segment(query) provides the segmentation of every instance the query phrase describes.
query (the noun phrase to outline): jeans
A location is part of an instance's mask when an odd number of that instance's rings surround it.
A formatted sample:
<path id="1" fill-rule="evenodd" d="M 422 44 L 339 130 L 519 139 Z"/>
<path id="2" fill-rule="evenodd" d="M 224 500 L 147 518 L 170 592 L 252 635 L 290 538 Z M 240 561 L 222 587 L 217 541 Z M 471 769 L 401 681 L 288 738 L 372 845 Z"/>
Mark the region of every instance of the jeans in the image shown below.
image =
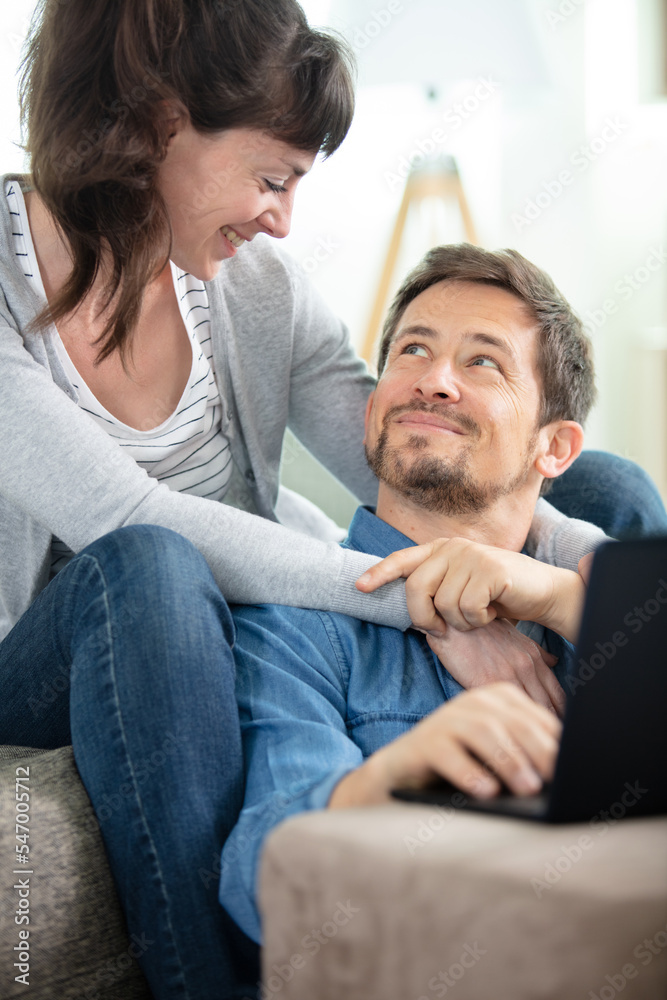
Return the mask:
<path id="1" fill-rule="evenodd" d="M 612 537 L 620 540 L 667 533 L 667 512 L 658 491 L 647 473 L 632 461 L 600 451 L 585 451 L 560 478 L 552 481 L 552 486 L 545 499 L 568 516 L 594 523 Z"/>
<path id="2" fill-rule="evenodd" d="M 79 772 L 94 807 L 130 932 L 150 943 L 139 961 L 156 1000 L 217 1000 L 252 995 L 259 977 L 258 949 L 233 923 L 217 901 L 220 850 L 240 811 L 243 794 L 242 750 L 234 689 L 233 625 L 230 613 L 203 557 L 190 542 L 168 529 L 145 525 L 120 528 L 93 543 L 73 559 L 47 586 L 0 645 L 0 743 L 49 748 L 72 744 Z"/>

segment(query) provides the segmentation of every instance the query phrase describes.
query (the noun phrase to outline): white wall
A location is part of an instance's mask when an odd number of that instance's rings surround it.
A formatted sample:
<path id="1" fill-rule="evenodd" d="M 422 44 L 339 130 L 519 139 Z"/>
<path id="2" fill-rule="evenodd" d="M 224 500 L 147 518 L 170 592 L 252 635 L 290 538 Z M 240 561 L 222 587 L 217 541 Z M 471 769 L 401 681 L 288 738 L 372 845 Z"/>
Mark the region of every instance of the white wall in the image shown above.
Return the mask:
<path id="1" fill-rule="evenodd" d="M 28 26 L 35 4 L 34 0 L 14 0 L 10 3 L 5 0 L 2 13 L 3 30 L 0 34 L 0 149 L 2 172 L 24 170 L 25 162 L 24 155 L 17 145 L 20 140 L 17 91 L 18 82 L 17 71 L 21 56 L 21 50 Z"/>

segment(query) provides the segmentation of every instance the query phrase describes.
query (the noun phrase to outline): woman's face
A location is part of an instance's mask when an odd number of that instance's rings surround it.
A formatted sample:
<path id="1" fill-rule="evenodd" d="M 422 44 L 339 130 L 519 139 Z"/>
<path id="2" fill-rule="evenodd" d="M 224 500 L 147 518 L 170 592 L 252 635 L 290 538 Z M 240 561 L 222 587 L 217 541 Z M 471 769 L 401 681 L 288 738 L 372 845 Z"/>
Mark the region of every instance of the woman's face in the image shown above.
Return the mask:
<path id="1" fill-rule="evenodd" d="M 211 280 L 217 273 L 222 262 L 243 251 L 243 245 L 261 232 L 280 239 L 288 235 L 295 191 L 300 178 L 311 168 L 316 154 L 297 150 L 264 132 L 245 128 L 231 129 L 213 136 L 202 135 L 189 124 L 174 124 L 166 156 L 159 169 L 158 186 L 167 206 L 173 231 L 172 260 L 177 266 L 203 280 Z"/>

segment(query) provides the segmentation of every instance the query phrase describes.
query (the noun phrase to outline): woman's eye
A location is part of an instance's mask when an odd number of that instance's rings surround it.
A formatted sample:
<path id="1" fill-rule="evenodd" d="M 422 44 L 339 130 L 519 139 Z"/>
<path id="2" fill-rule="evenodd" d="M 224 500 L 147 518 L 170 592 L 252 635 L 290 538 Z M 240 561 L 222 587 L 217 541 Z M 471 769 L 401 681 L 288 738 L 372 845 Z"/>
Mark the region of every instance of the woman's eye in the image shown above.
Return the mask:
<path id="1" fill-rule="evenodd" d="M 426 349 L 423 345 L 417 344 L 409 344 L 404 348 L 402 353 L 416 356 L 427 357 L 428 353 Z"/>
<path id="2" fill-rule="evenodd" d="M 267 186 L 272 192 L 279 193 L 285 193 L 287 189 L 282 185 L 276 184 L 269 180 L 265 178 L 265 182 Z"/>
<path id="3" fill-rule="evenodd" d="M 493 358 L 487 357 L 482 356 L 474 359 L 471 366 L 489 366 L 496 369 L 496 370 L 500 370 L 500 366 Z"/>

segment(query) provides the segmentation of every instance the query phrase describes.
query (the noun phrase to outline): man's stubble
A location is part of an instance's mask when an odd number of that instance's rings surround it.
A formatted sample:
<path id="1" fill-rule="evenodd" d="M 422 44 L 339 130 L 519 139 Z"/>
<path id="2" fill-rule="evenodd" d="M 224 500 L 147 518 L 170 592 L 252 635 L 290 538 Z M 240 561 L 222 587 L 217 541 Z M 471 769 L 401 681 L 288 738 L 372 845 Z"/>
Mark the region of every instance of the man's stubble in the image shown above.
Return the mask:
<path id="1" fill-rule="evenodd" d="M 459 424 L 473 439 L 454 459 L 426 455 L 407 462 L 403 456 L 411 456 L 427 448 L 429 443 L 426 436 L 414 433 L 401 449 L 388 443 L 390 422 L 398 413 L 413 410 L 424 412 L 444 412 L 426 405 L 392 408 L 385 416 L 383 428 L 373 449 L 366 448 L 366 455 L 369 466 L 378 479 L 420 508 L 430 512 L 450 516 L 477 515 L 491 507 L 498 499 L 511 493 L 524 484 L 532 466 L 531 458 L 535 437 L 529 443 L 523 466 L 515 476 L 504 482 L 480 482 L 472 475 L 471 466 L 474 456 L 475 441 L 481 436 L 479 426 L 469 417 L 447 413 L 447 419 Z"/>

